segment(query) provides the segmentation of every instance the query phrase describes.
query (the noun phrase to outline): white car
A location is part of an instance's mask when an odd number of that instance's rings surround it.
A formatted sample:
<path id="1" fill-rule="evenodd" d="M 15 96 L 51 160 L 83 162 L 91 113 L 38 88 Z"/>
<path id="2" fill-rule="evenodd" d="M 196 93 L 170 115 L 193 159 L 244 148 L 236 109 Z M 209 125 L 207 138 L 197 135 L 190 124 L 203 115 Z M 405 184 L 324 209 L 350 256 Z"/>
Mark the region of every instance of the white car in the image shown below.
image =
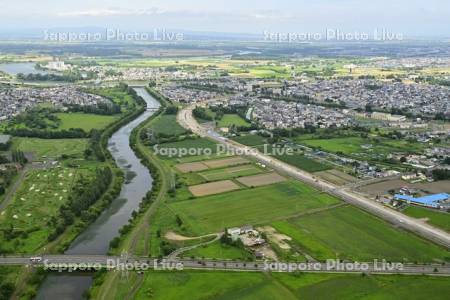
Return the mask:
<path id="1" fill-rule="evenodd" d="M 31 256 L 30 261 L 34 263 L 38 263 L 42 261 L 42 257 L 32 257 Z"/>

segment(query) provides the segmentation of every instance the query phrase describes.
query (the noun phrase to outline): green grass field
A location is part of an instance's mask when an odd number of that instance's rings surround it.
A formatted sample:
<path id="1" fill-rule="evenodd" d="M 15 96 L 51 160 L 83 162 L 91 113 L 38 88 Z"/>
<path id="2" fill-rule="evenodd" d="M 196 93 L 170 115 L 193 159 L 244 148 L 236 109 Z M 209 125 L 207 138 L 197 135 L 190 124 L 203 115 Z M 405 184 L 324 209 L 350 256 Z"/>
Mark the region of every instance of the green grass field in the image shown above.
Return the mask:
<path id="1" fill-rule="evenodd" d="M 343 137 L 341 138 L 301 140 L 302 143 L 312 147 L 319 148 L 323 150 L 336 153 L 339 152 L 352 156 L 358 153 L 367 153 L 387 154 L 395 152 L 417 152 L 421 150 L 422 146 L 416 143 L 412 143 L 402 140 L 392 140 L 381 138 L 379 142 L 366 138 L 356 137 Z M 372 145 L 371 148 L 365 149 L 362 146 L 365 145 Z"/>
<path id="2" fill-rule="evenodd" d="M 438 300 L 445 299 L 450 291 L 450 278 L 440 277 L 410 276 L 391 275 L 385 276 L 365 276 L 350 274 L 282 274 L 278 273 L 271 276 L 283 284 L 283 286 L 290 290 L 297 299 L 311 300 L 346 299 L 387 300 L 434 299 Z"/>
<path id="3" fill-rule="evenodd" d="M 14 137 L 13 140 L 12 149 L 19 149 L 24 152 L 32 152 L 36 155 L 38 159 L 44 156 L 48 157 L 57 158 L 63 154 L 70 155 L 75 155 L 82 156 L 82 154 L 87 147 L 88 139 L 59 139 L 55 140 L 51 139 L 25 138 Z"/>
<path id="4" fill-rule="evenodd" d="M 450 279 L 445 277 L 405 276 L 390 275 L 386 276 L 365 276 L 350 274 L 295 274 L 277 273 L 269 274 L 255 273 L 190 271 L 178 272 L 166 272 L 146 272 L 142 287 L 137 294 L 135 299 L 154 299 L 158 300 L 185 299 L 189 300 L 200 299 L 213 299 L 230 300 L 234 299 L 255 300 L 289 300 L 293 299 L 310 300 L 345 300 L 352 299 L 375 300 L 420 300 L 424 299 L 437 300 L 447 299 L 450 291 Z M 120 286 L 114 287 L 120 290 L 126 288 L 126 280 Z"/>
<path id="5" fill-rule="evenodd" d="M 266 143 L 266 139 L 265 138 L 258 135 L 254 135 L 248 134 L 246 135 L 238 136 L 231 138 L 233 140 L 244 145 L 251 146 L 256 146 L 261 145 Z"/>
<path id="6" fill-rule="evenodd" d="M 176 115 L 162 115 L 156 119 L 152 124 L 151 129 L 152 129 L 154 133 L 158 134 L 173 135 L 179 135 L 183 134 L 187 131 L 177 123 L 176 119 Z"/>
<path id="7" fill-rule="evenodd" d="M 285 154 L 281 155 L 275 155 L 276 158 L 284 162 L 294 166 L 300 169 L 304 170 L 308 172 L 316 172 L 323 171 L 331 169 L 332 168 L 320 162 L 314 160 L 307 157 L 302 154 L 294 153 L 293 155 L 289 155 Z"/>
<path id="8" fill-rule="evenodd" d="M 450 231 L 450 213 L 446 213 L 434 211 L 427 209 L 419 207 L 413 206 L 409 206 L 402 212 L 409 216 L 416 218 L 428 218 L 427 222 L 431 224 L 441 228 L 445 230 Z"/>
<path id="9" fill-rule="evenodd" d="M 364 261 L 370 261 L 376 258 L 390 261 L 431 262 L 435 260 L 450 260 L 450 252 L 407 232 L 397 229 L 377 218 L 356 208 L 349 206 L 345 206 L 285 221 L 274 222 L 273 226 L 279 231 L 292 237 L 295 244 L 315 258 L 323 260 L 337 258 Z"/>
<path id="10" fill-rule="evenodd" d="M 238 115 L 236 114 L 224 114 L 222 118 L 218 122 L 218 127 L 229 127 L 233 125 L 241 127 L 241 126 L 245 126 L 246 127 L 250 125 L 250 123 L 245 120 Z"/>
<path id="11" fill-rule="evenodd" d="M 213 154 L 217 153 L 217 145 L 213 142 L 208 139 L 204 138 L 197 138 L 195 139 L 186 139 L 182 141 L 161 144 L 158 146 L 161 151 L 159 157 L 166 159 L 177 159 L 197 156 L 204 157 L 204 154 L 209 152 Z M 170 149 L 177 149 L 177 155 L 174 157 L 169 157 L 169 155 L 161 155 L 168 152 Z M 196 150 L 194 154 L 190 153 L 184 154 L 178 151 L 180 149 L 186 149 L 189 153 L 189 149 Z M 199 154 L 201 155 L 194 155 Z"/>
<path id="12" fill-rule="evenodd" d="M 110 124 L 116 120 L 117 120 L 118 116 L 101 115 L 78 113 L 56 113 L 57 117 L 61 120 L 61 125 L 56 130 L 67 130 L 73 128 L 80 128 L 87 132 L 93 129 L 99 129 L 99 130 L 103 129 Z"/>
<path id="13" fill-rule="evenodd" d="M 267 186 L 222 194 L 204 197 L 193 200 L 188 200 L 176 202 L 169 205 L 172 210 L 178 213 L 189 227 L 197 234 L 201 234 L 221 231 L 226 227 L 230 227 L 248 224 L 262 224 L 267 223 L 277 218 L 290 216 L 307 210 L 339 203 L 337 199 L 322 193 L 302 183 L 293 181 L 286 182 Z"/>
<path id="14" fill-rule="evenodd" d="M 166 300 L 185 299 L 221 299 L 225 300 L 240 299 L 295 299 L 288 290 L 280 289 L 280 286 L 269 279 L 262 273 L 251 273 L 237 272 L 232 274 L 224 272 L 148 272 L 145 276 L 144 282 L 135 299 L 162 299 Z"/>
<path id="15" fill-rule="evenodd" d="M 215 181 L 234 178 L 259 174 L 263 172 L 261 169 L 254 165 L 242 165 L 244 166 L 231 167 L 222 169 L 218 169 L 205 171 L 198 173 L 200 175 L 204 178 L 209 181 Z"/>
<path id="16" fill-rule="evenodd" d="M 213 259 L 223 259 L 238 260 L 242 260 L 251 259 L 253 256 L 249 252 L 244 250 L 237 247 L 232 246 L 223 244 L 218 241 L 207 245 L 203 246 L 193 249 L 182 254 L 183 257 L 190 257 L 201 258 L 203 257 Z"/>

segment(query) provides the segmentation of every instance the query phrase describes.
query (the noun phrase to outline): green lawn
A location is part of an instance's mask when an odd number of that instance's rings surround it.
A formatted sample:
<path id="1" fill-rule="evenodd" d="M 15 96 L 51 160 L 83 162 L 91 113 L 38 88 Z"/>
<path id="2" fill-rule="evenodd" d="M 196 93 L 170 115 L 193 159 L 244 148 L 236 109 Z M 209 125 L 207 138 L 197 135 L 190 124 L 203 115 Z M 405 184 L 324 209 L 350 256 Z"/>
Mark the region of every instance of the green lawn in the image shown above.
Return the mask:
<path id="1" fill-rule="evenodd" d="M 63 154 L 70 155 L 81 155 L 87 147 L 88 139 L 50 139 L 28 138 L 24 138 L 14 137 L 13 142 L 12 149 L 19 149 L 24 152 L 33 152 L 39 158 L 45 156 L 55 158 L 59 157 Z"/>
<path id="2" fill-rule="evenodd" d="M 218 169 L 205 171 L 198 173 L 204 178 L 209 181 L 215 181 L 234 178 L 259 174 L 264 171 L 254 165 L 242 165 L 244 166 L 231 167 L 222 169 Z"/>
<path id="3" fill-rule="evenodd" d="M 151 123 L 151 129 L 152 129 L 154 133 L 158 134 L 173 135 L 179 135 L 183 134 L 187 131 L 186 130 L 178 124 L 176 119 L 176 115 L 163 115 L 159 117 L 158 117 L 155 121 Z"/>
<path id="4" fill-rule="evenodd" d="M 57 130 L 67 130 L 73 128 L 80 128 L 87 132 L 93 129 L 99 129 L 99 130 L 103 129 L 116 120 L 117 120 L 118 116 L 101 115 L 80 113 L 57 113 L 56 116 L 61 120 L 61 124 Z"/>
<path id="5" fill-rule="evenodd" d="M 248 224 L 263 224 L 280 217 L 287 217 L 307 210 L 339 203 L 337 199 L 322 193 L 304 184 L 294 181 L 288 181 L 288 182 L 216 195 L 204 197 L 193 200 L 186 200 L 173 203 L 169 205 L 171 209 L 180 215 L 185 222 L 192 230 L 198 234 L 222 231 L 225 227 L 230 227 Z"/>
<path id="6" fill-rule="evenodd" d="M 274 222 L 273 226 L 279 231 L 291 236 L 295 244 L 315 258 L 323 260 L 337 257 L 345 259 L 364 261 L 370 261 L 376 258 L 390 261 L 431 262 L 436 259 L 441 260 L 450 260 L 450 252 L 405 231 L 400 230 L 371 215 L 351 206 L 345 206 L 285 221 Z"/>
<path id="7" fill-rule="evenodd" d="M 229 127 L 233 125 L 238 126 L 240 127 L 245 126 L 245 127 L 250 126 L 250 123 L 245 120 L 238 115 L 236 114 L 224 114 L 222 118 L 218 122 L 218 127 Z"/>
<path id="8" fill-rule="evenodd" d="M 446 213 L 434 211 L 427 209 L 415 206 L 410 206 L 403 211 L 406 215 L 416 218 L 428 218 L 427 222 L 438 227 L 440 227 L 445 230 L 450 231 L 450 213 Z"/>

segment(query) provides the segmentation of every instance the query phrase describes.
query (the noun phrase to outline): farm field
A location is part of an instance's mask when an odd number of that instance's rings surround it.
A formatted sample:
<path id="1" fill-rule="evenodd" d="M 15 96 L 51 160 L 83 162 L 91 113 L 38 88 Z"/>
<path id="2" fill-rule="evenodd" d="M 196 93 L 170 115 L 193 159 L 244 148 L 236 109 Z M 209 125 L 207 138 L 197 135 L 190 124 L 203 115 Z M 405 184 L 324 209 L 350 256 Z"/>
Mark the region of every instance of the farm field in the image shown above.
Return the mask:
<path id="1" fill-rule="evenodd" d="M 241 144 L 249 146 L 256 146 L 261 145 L 266 143 L 266 139 L 265 138 L 258 135 L 256 135 L 246 134 L 248 135 L 244 135 L 233 137 L 231 139 Z"/>
<path id="2" fill-rule="evenodd" d="M 57 130 L 67 130 L 73 128 L 80 128 L 87 132 L 93 129 L 99 129 L 99 130 L 103 129 L 107 126 L 113 122 L 118 119 L 118 116 L 102 115 L 93 114 L 77 113 L 57 113 L 55 114 L 61 121 L 61 123 Z"/>
<path id="3" fill-rule="evenodd" d="M 221 168 L 232 166 L 247 164 L 250 162 L 244 158 L 238 157 L 225 157 L 225 158 L 196 161 L 194 162 L 189 162 L 181 163 L 174 166 L 179 171 L 183 173 L 196 172 L 203 171 L 208 169 L 212 169 Z"/>
<path id="4" fill-rule="evenodd" d="M 190 163 L 184 163 L 175 165 L 175 168 L 179 171 L 183 173 L 196 172 L 206 170 L 209 168 L 206 165 L 201 162 L 192 162 Z"/>
<path id="5" fill-rule="evenodd" d="M 254 165 L 244 165 L 240 166 L 232 167 L 222 169 L 203 171 L 198 174 L 209 181 L 212 181 L 228 179 L 252 175 L 259 174 L 264 171 Z"/>
<path id="6" fill-rule="evenodd" d="M 441 228 L 447 231 L 450 231 L 450 213 L 439 212 L 428 209 L 415 206 L 409 206 L 402 212 L 407 215 L 416 218 L 422 219 L 426 218 L 428 223 Z"/>
<path id="7" fill-rule="evenodd" d="M 201 159 L 207 159 L 209 158 L 207 154 L 211 153 L 213 155 L 217 153 L 217 145 L 213 142 L 208 139 L 204 138 L 198 138 L 194 139 L 186 139 L 182 141 L 173 142 L 169 143 L 165 143 L 158 145 L 159 151 L 158 156 L 164 159 L 175 159 L 190 158 L 201 157 Z M 171 149 L 175 149 L 179 152 L 174 156 L 170 156 L 167 152 Z M 181 153 L 180 149 L 184 149 L 188 151 L 188 154 Z M 196 149 L 195 153 L 189 153 L 189 149 Z"/>
<path id="8" fill-rule="evenodd" d="M 150 295 L 152 299 L 170 300 L 181 299 L 254 299 L 296 299 L 288 290 L 279 288 L 279 285 L 273 282 L 261 273 L 251 273 L 237 272 L 232 274 L 225 272 L 147 272 L 142 287 L 137 294 L 135 299 L 149 299 Z"/>
<path id="9" fill-rule="evenodd" d="M 151 127 L 152 131 L 156 134 L 173 135 L 179 135 L 183 134 L 187 131 L 177 123 L 176 119 L 176 115 L 161 115 L 153 122 Z"/>
<path id="10" fill-rule="evenodd" d="M 12 149 L 18 149 L 24 152 L 31 152 L 35 154 L 37 159 L 41 159 L 45 157 L 57 158 L 64 154 L 71 156 L 76 155 L 81 156 L 84 151 L 87 147 L 88 139 L 59 139 L 55 140 L 51 139 L 27 138 L 15 137 L 13 139 Z"/>
<path id="11" fill-rule="evenodd" d="M 226 227 L 238 226 L 248 224 L 254 225 L 267 223 L 278 218 L 291 216 L 311 209 L 323 207 L 339 203 L 339 200 L 328 195 L 320 193 L 316 190 L 304 184 L 294 181 L 289 181 L 267 186 L 204 197 L 198 199 L 181 201 L 169 204 L 169 207 L 175 212 L 191 227 L 193 232 L 198 235 L 221 231 Z"/>
<path id="12" fill-rule="evenodd" d="M 232 181 L 228 180 L 222 180 L 224 181 L 219 181 L 208 183 L 192 186 L 188 188 L 191 193 L 195 196 L 198 197 L 229 192 L 234 190 L 241 189 L 240 188 L 237 184 Z"/>
<path id="13" fill-rule="evenodd" d="M 280 155 L 275 155 L 276 158 L 284 162 L 292 165 L 302 170 L 309 172 L 316 172 L 323 171 L 331 169 L 332 168 L 322 163 L 309 158 L 301 154 L 295 153 L 293 154 L 295 155 L 286 155 L 288 154 Z"/>
<path id="14" fill-rule="evenodd" d="M 212 160 L 208 160 L 201 162 L 210 168 L 219 168 L 244 164 L 246 164 L 250 162 L 248 160 L 241 157 L 232 157 L 228 158 L 218 159 Z"/>
<path id="15" fill-rule="evenodd" d="M 47 237 L 51 228 L 47 224 L 51 216 L 56 215 L 60 206 L 66 203 L 71 191 L 73 184 L 80 174 L 89 175 L 89 171 L 69 168 L 56 168 L 47 170 L 34 170 L 29 172 L 12 201 L 4 211 L 0 214 L 0 228 L 7 229 L 11 227 L 18 231 L 22 232 L 22 238 L 10 240 L 6 238 L 4 234 L 0 235 L 1 239 L 1 244 L 3 249 L 14 249 L 15 253 L 32 253 L 47 243 Z"/>
<path id="16" fill-rule="evenodd" d="M 250 126 L 250 123 L 245 120 L 238 115 L 236 114 L 224 114 L 222 118 L 218 122 L 218 127 L 223 127 L 238 126 L 238 127 L 245 126 L 245 127 Z"/>
<path id="17" fill-rule="evenodd" d="M 408 232 L 397 229 L 377 218 L 356 208 L 349 206 L 344 206 L 284 221 L 275 222 L 272 226 L 282 233 L 291 237 L 294 243 L 313 257 L 322 260 L 338 257 L 344 259 L 363 261 L 370 261 L 376 258 L 391 261 L 428 262 L 450 260 L 450 253 L 443 248 L 422 239 Z"/>
<path id="18" fill-rule="evenodd" d="M 341 186 L 349 183 L 356 182 L 357 180 L 358 179 L 350 175 L 340 171 L 338 170 L 332 169 L 330 170 L 317 172 L 314 174 L 330 182 Z"/>
<path id="19" fill-rule="evenodd" d="M 364 276 L 353 274 L 284 274 L 276 273 L 271 276 L 281 283 L 295 295 L 298 299 L 307 300 L 350 299 L 383 300 L 390 299 L 394 300 L 427 299 L 433 299 L 437 300 L 444 299 L 450 288 L 450 279 L 441 277 L 412 276 L 390 275 L 386 276 L 378 275 Z"/>
<path id="20" fill-rule="evenodd" d="M 286 178 L 278 174 L 278 173 L 273 172 L 271 173 L 254 175 L 250 176 L 241 177 L 236 180 L 248 187 L 255 187 L 273 184 L 283 182 L 287 180 Z"/>
<path id="21" fill-rule="evenodd" d="M 423 147 L 417 143 L 412 143 L 402 140 L 392 140 L 380 138 L 380 143 L 375 143 L 370 139 L 358 137 L 344 137 L 342 138 L 320 139 L 313 139 L 301 140 L 302 143 L 312 147 L 319 148 L 323 150 L 335 153 L 341 152 L 342 154 L 353 156 L 358 153 L 372 152 L 378 154 L 386 154 L 396 152 L 419 152 Z M 373 145 L 367 149 L 362 148 L 365 145 Z"/>
<path id="22" fill-rule="evenodd" d="M 151 294 L 152 299 L 189 299 L 236 299 L 257 300 L 261 299 L 280 300 L 300 299 L 305 300 L 325 300 L 334 299 L 338 300 L 351 299 L 376 300 L 380 299 L 417 300 L 422 299 L 441 300 L 446 299 L 450 289 L 449 279 L 444 277 L 406 276 L 395 275 L 385 276 L 376 275 L 370 276 L 364 276 L 352 274 L 297 274 L 275 273 L 268 275 L 257 273 L 235 273 L 196 271 L 174 272 L 152 272 L 145 273 L 145 278 L 142 286 L 135 299 L 148 299 Z M 214 285 L 214 289 L 209 288 Z"/>

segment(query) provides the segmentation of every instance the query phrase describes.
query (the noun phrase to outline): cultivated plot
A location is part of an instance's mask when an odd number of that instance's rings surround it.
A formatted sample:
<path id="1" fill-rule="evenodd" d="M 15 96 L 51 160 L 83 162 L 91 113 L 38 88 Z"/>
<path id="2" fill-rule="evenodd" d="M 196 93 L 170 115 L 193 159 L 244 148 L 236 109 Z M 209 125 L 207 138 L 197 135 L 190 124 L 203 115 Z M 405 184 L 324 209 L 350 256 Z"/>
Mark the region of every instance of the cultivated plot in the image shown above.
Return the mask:
<path id="1" fill-rule="evenodd" d="M 248 187 L 255 187 L 259 186 L 268 185 L 285 181 L 287 180 L 286 178 L 274 172 L 270 173 L 250 176 L 247 176 L 236 179 L 238 181 Z"/>
<path id="2" fill-rule="evenodd" d="M 358 181 L 356 180 L 358 179 L 354 177 L 338 170 L 332 169 L 330 170 L 317 172 L 314 174 L 329 182 L 339 185 L 344 185 Z"/>
<path id="3" fill-rule="evenodd" d="M 224 181 L 220 181 L 209 183 L 192 186 L 189 187 L 189 190 L 193 195 L 198 197 L 203 196 L 218 194 L 235 190 L 240 189 L 240 188 L 237 184 L 230 180 L 222 180 Z"/>
<path id="4" fill-rule="evenodd" d="M 223 159 L 211 160 L 203 161 L 204 164 L 210 168 L 220 168 L 230 166 L 232 166 L 249 163 L 249 161 L 248 160 L 241 157 L 233 157 L 229 158 L 225 158 Z"/>
<path id="5" fill-rule="evenodd" d="M 207 166 L 201 162 L 194 162 L 190 163 L 187 163 L 177 164 L 175 167 L 177 170 L 183 173 L 196 172 L 206 170 L 208 169 L 208 166 Z"/>
<path id="6" fill-rule="evenodd" d="M 235 191 L 224 194 L 214 195 L 208 196 L 193 200 L 186 200 L 172 203 L 168 205 L 174 212 L 181 216 L 196 234 L 204 234 L 221 231 L 226 227 L 238 226 L 248 224 L 266 224 L 271 221 L 277 219 L 290 217 L 307 211 L 340 203 L 339 200 L 327 194 L 321 193 L 311 187 L 296 181 L 287 181 L 281 183 L 249 189 Z"/>
<path id="7" fill-rule="evenodd" d="M 210 170 L 198 173 L 201 176 L 208 181 L 212 181 L 228 179 L 258 174 L 263 172 L 261 169 L 253 165 L 243 165 L 239 166 L 215 170 Z"/>
<path id="8" fill-rule="evenodd" d="M 303 216 L 285 221 L 279 221 L 272 224 L 278 231 L 291 237 L 295 245 L 316 259 L 323 260 L 336 258 L 363 261 L 370 261 L 374 259 L 385 259 L 389 261 L 428 262 L 450 260 L 450 253 L 444 249 L 430 242 L 426 241 L 411 233 L 398 229 L 383 221 L 365 212 L 350 206 L 344 206 Z"/>

